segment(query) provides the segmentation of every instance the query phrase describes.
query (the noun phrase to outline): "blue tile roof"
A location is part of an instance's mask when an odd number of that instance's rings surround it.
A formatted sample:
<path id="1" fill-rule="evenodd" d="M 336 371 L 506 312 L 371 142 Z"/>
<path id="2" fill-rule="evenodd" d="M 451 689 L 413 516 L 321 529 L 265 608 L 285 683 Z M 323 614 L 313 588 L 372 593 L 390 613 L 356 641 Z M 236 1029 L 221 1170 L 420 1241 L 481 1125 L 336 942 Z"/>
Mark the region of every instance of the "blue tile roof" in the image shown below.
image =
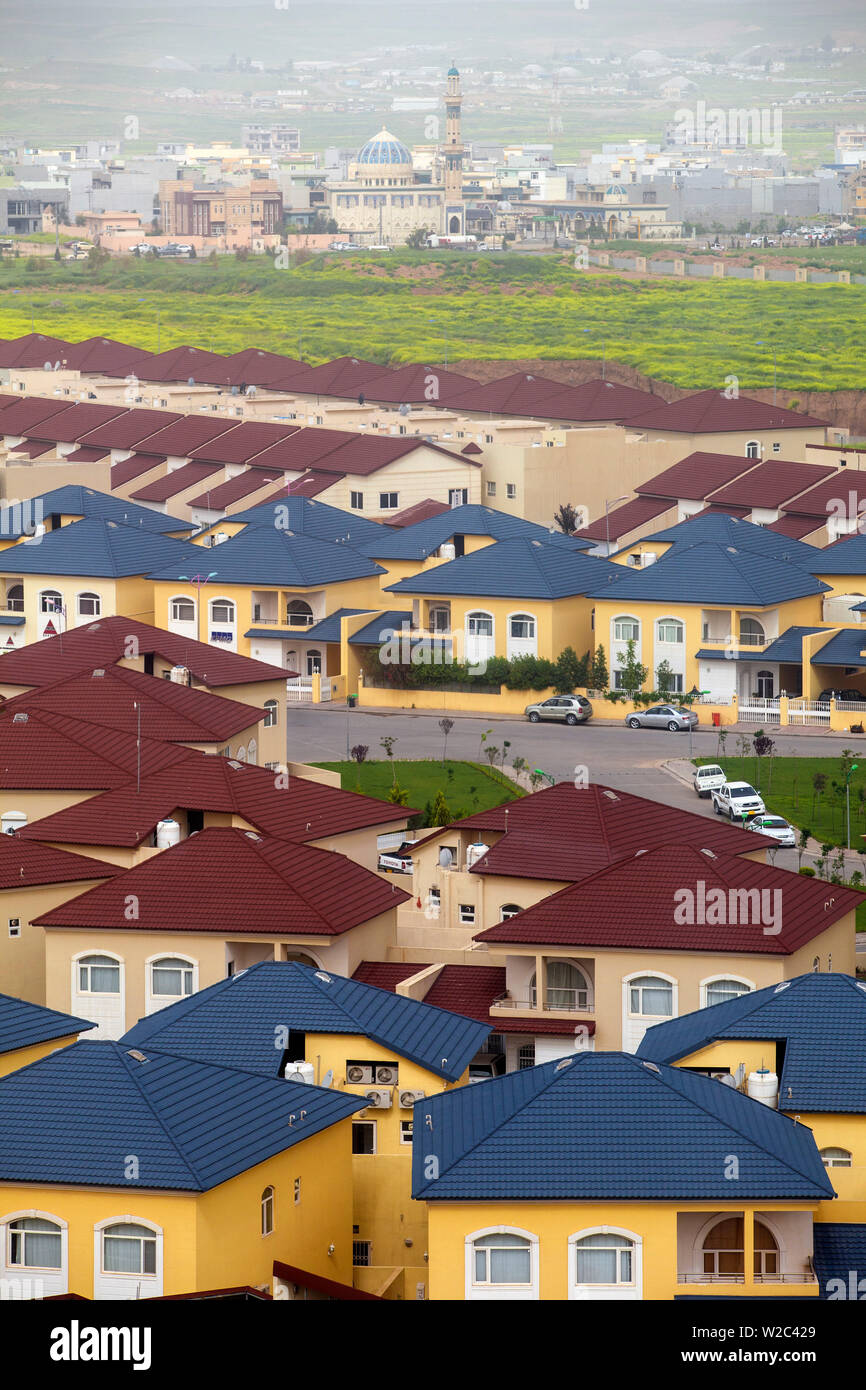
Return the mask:
<path id="1" fill-rule="evenodd" d="M 47 518 L 53 515 L 62 515 L 113 520 L 125 525 L 140 526 L 146 530 L 164 533 L 183 531 L 191 532 L 196 529 L 193 524 L 161 513 L 128 500 L 79 485 L 69 484 L 36 496 L 22 508 L 0 508 L 0 536 L 17 539 L 33 532 L 20 523 L 31 523 L 35 513 L 27 508 L 41 508 L 41 517 Z"/>
<path id="2" fill-rule="evenodd" d="M 266 526 L 281 526 L 298 534 L 306 534 L 318 539 L 332 542 L 340 541 L 359 549 L 362 542 L 389 538 L 393 533 L 391 528 L 323 502 L 301 496 L 287 496 L 276 501 L 262 503 L 239 512 L 232 513 L 226 520 Z"/>
<path id="3" fill-rule="evenodd" d="M 820 1298 L 832 1300 L 863 1300 L 866 1284 L 860 1284 L 860 1280 L 866 1280 L 866 1224 L 818 1222 L 813 1226 L 813 1265 L 820 1288 Z"/>
<path id="4" fill-rule="evenodd" d="M 609 561 L 538 540 L 517 538 L 500 541 L 457 559 L 439 565 L 386 587 L 386 591 L 395 593 L 467 595 L 483 597 L 513 597 L 517 599 L 552 599 L 586 593 L 604 582 L 611 571 L 617 578 L 623 570 Z"/>
<path id="5" fill-rule="evenodd" d="M 0 1054 L 54 1039 L 69 1036 L 91 1029 L 96 1026 L 91 1022 L 8 995 L 0 994 Z"/>
<path id="6" fill-rule="evenodd" d="M 866 628 L 855 628 L 841 630 L 829 639 L 811 658 L 811 664 L 818 666 L 866 666 L 866 659 L 860 652 L 866 652 Z"/>
<path id="7" fill-rule="evenodd" d="M 431 1200 L 731 1200 L 731 1184 L 725 1177 L 725 1155 L 738 1154 L 737 1199 L 829 1198 L 834 1193 L 809 1129 L 713 1080 L 670 1067 L 655 1067 L 627 1054 L 584 1052 L 473 1086 L 461 1088 L 416 1103 L 414 1114 L 413 1197 Z M 430 1177 L 433 1157 L 438 1161 L 438 1176 Z"/>
<path id="8" fill-rule="evenodd" d="M 202 1060 L 213 1060 L 274 1077 L 282 1055 L 274 1047 L 274 1028 L 282 1026 L 301 1032 L 359 1034 L 448 1080 L 457 1080 L 490 1033 L 490 1025 L 471 1021 L 463 1016 L 325 971 L 317 971 L 297 963 L 265 961 L 138 1022 L 124 1037 L 126 1045 L 142 1047 L 152 1043 L 162 1050 Z"/>
<path id="9" fill-rule="evenodd" d="M 769 559 L 783 560 L 810 568 L 820 553 L 816 547 L 769 530 L 746 520 L 719 513 L 710 512 L 693 516 L 642 539 L 640 545 L 650 547 L 653 542 L 669 542 L 673 548 L 708 542 L 755 551 Z"/>
<path id="10" fill-rule="evenodd" d="M 781 985 L 771 986 L 651 1027 L 642 1039 L 637 1056 L 666 1064 L 688 1057 L 712 1041 L 726 1039 L 761 1040 L 785 1044 L 779 1077 L 781 1109 L 799 1112 L 866 1112 L 866 988 L 849 975 L 808 973 Z M 773 1068 L 773 1057 L 768 1055 L 767 1065 Z"/>
<path id="11" fill-rule="evenodd" d="M 123 525 L 115 521 L 92 517 L 71 523 L 28 541 L 23 541 L 0 552 L 0 572 L 17 574 L 48 574 L 101 577 L 120 577 L 145 574 L 152 569 L 171 563 L 182 573 L 192 562 L 201 569 L 202 551 L 187 541 L 173 538 L 133 525 Z"/>
<path id="12" fill-rule="evenodd" d="M 530 521 L 477 504 L 465 504 L 396 531 L 383 530 L 383 534 L 361 545 L 363 552 L 377 559 L 423 560 L 456 535 L 489 536 L 497 540 L 506 540 L 518 538 L 534 539 L 569 550 L 591 549 L 594 542 L 573 537 Z"/>
<path id="13" fill-rule="evenodd" d="M 866 535 L 859 532 L 846 539 L 818 551 L 816 560 L 811 567 L 815 574 L 841 575 L 866 575 Z"/>
<path id="14" fill-rule="evenodd" d="M 189 560 L 159 568 L 153 565 L 149 577 L 155 580 L 178 580 L 181 575 L 199 572 L 216 572 L 216 583 L 256 584 L 293 587 L 307 587 L 385 573 L 382 567 L 346 544 L 334 543 L 271 525 L 250 525 L 218 546 L 204 550 L 197 546 L 198 561 L 194 570 L 189 569 Z"/>
<path id="15" fill-rule="evenodd" d="M 305 630 L 303 634 L 305 640 L 313 639 L 322 642 L 339 642 L 341 638 L 341 619 L 345 617 L 354 616 L 371 610 L 360 610 L 352 608 L 340 608 L 310 628 Z"/>
<path id="16" fill-rule="evenodd" d="M 5 614 L 0 614 L 0 625 L 13 626 L 19 626 L 24 624 L 26 620 L 23 615 Z"/>
<path id="17" fill-rule="evenodd" d="M 738 549 L 711 542 L 705 542 L 694 545 L 674 547 L 651 566 L 638 570 L 624 570 L 623 566 L 613 566 L 622 576 L 621 580 L 591 589 L 589 597 L 674 602 L 721 604 L 740 604 L 750 607 L 768 606 L 785 600 L 825 592 L 828 588 L 802 566 L 767 558 L 753 550 Z"/>
<path id="18" fill-rule="evenodd" d="M 412 623 L 412 610 L 386 610 L 373 620 L 362 628 L 349 638 L 349 644 L 362 646 L 369 645 L 377 645 L 390 639 L 396 629 L 399 634 L 403 625 Z"/>
<path id="19" fill-rule="evenodd" d="M 725 660 L 752 661 L 761 663 L 772 662 L 780 662 L 800 664 L 802 657 L 802 637 L 825 629 L 814 627 L 792 626 L 766 647 L 762 648 L 746 648 L 733 651 L 729 649 L 712 648 L 700 649 L 695 655 L 698 660 Z"/>
<path id="20" fill-rule="evenodd" d="M 354 1113 L 364 1099 L 325 1088 L 249 1074 L 237 1069 L 144 1050 L 145 1061 L 135 1059 L 124 1044 L 107 1041 L 78 1042 L 0 1079 L 0 1181 L 206 1191 Z M 129 1179 L 123 1170 L 126 1154 L 137 1155 L 139 1176 Z"/>

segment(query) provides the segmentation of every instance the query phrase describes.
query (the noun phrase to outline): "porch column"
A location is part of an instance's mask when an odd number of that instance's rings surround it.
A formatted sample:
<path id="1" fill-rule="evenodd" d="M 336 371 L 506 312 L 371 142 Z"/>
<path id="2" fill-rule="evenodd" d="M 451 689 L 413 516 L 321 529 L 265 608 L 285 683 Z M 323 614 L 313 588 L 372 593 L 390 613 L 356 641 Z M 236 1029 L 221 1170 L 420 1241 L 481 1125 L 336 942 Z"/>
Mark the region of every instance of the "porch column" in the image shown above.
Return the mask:
<path id="1" fill-rule="evenodd" d="M 536 954 L 536 1007 L 539 1013 L 543 1013 L 543 1009 L 546 998 L 546 980 L 544 966 L 544 957 Z"/>
<path id="2" fill-rule="evenodd" d="M 754 1228 L 755 1214 L 754 1210 L 745 1210 L 744 1215 L 744 1272 L 746 1284 L 754 1283 Z"/>

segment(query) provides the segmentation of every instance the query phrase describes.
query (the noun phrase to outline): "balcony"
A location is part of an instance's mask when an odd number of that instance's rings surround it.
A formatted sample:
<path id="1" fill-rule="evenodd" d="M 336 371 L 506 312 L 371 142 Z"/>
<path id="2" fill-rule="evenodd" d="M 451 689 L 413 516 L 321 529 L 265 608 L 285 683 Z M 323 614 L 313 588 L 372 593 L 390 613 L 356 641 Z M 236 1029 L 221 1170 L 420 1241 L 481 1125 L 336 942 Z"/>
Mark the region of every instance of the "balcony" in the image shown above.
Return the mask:
<path id="1" fill-rule="evenodd" d="M 702 639 L 703 645 L 725 647 L 730 649 L 749 648 L 759 650 L 769 646 L 775 641 L 775 637 L 745 632 L 738 634 L 708 634 L 705 629 Z"/>
<path id="2" fill-rule="evenodd" d="M 594 1000 L 590 991 L 579 989 L 550 989 L 540 1002 L 535 991 L 531 991 L 529 998 L 519 999 L 505 994 L 493 1002 L 490 1011 L 492 1017 L 501 1012 L 505 1016 L 516 1013 L 525 1016 L 542 1014 L 567 1015 L 575 1013 L 594 1013 Z"/>
<path id="3" fill-rule="evenodd" d="M 756 1273 L 749 1282 L 758 1285 L 817 1285 L 817 1278 L 810 1267 L 799 1272 L 771 1273 Z M 746 1283 L 744 1274 L 722 1273 L 688 1273 L 679 1271 L 677 1277 L 677 1284 L 721 1285 L 742 1285 Z"/>

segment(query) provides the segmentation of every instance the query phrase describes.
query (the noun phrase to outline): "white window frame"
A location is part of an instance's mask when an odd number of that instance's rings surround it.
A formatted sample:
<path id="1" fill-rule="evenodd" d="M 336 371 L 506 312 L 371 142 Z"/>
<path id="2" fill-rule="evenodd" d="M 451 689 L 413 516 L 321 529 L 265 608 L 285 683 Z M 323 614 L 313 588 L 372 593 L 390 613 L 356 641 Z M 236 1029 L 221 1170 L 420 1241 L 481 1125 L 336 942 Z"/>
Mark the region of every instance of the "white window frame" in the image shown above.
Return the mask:
<path id="1" fill-rule="evenodd" d="M 265 712 L 262 724 L 263 728 L 277 727 L 278 723 L 279 701 L 271 699 L 265 701 L 263 707 Z"/>
<path id="2" fill-rule="evenodd" d="M 626 643 L 634 640 L 636 644 L 640 642 L 640 635 L 641 627 L 639 619 L 631 615 L 626 614 L 622 614 L 611 619 L 612 641 Z M 636 634 L 633 636 L 623 636 L 619 635 L 619 625 L 626 622 L 633 624 L 636 628 Z"/>
<path id="3" fill-rule="evenodd" d="M 368 1126 L 372 1128 L 373 1142 L 372 1149 L 367 1153 L 356 1153 L 352 1148 L 352 1157 L 373 1157 L 377 1155 L 378 1151 L 378 1126 L 376 1120 L 352 1120 L 353 1134 L 355 1127 Z"/>
<path id="4" fill-rule="evenodd" d="M 588 1301 L 633 1301 L 642 1299 L 642 1239 L 635 1231 L 614 1226 L 603 1225 L 579 1230 L 568 1237 L 568 1299 Z M 632 1244 L 632 1278 L 629 1283 L 601 1284 L 579 1284 L 577 1278 L 577 1256 L 579 1242 L 592 1235 L 607 1235 L 628 1239 Z"/>
<path id="5" fill-rule="evenodd" d="M 399 510 L 399 491 L 388 491 L 380 491 L 379 496 L 379 510 Z"/>
<path id="6" fill-rule="evenodd" d="M 194 599 L 186 595 L 176 595 L 169 599 L 169 611 L 170 621 L 181 623 L 195 623 L 196 619 L 196 603 Z M 175 610 L 175 606 L 182 603 L 191 605 L 193 611 L 191 617 L 181 617 Z"/>
<path id="7" fill-rule="evenodd" d="M 0 1279 L 4 1280 L 11 1293 L 11 1298 L 16 1299 L 16 1285 L 14 1281 L 19 1281 L 20 1297 L 26 1299 L 68 1292 L 68 1222 L 56 1213 L 40 1209 L 21 1209 L 3 1213 L 0 1217 Z M 27 1219 L 38 1219 L 48 1221 L 60 1228 L 61 1244 L 61 1268 L 11 1265 L 11 1234 L 9 1227 L 13 1221 Z M 26 1282 L 32 1280 L 36 1289 L 25 1288 Z"/>
<path id="8" fill-rule="evenodd" d="M 62 612 L 63 600 L 63 595 L 59 591 L 52 589 L 40 590 L 38 598 L 40 615 L 43 615 Z M 52 599 L 56 598 L 59 602 L 55 606 L 49 607 L 45 607 L 45 600 L 50 597 Z"/>
<path id="9" fill-rule="evenodd" d="M 354 510 L 363 510 L 364 503 L 363 496 L 363 492 L 354 490 L 350 492 L 350 508 Z"/>
<path id="10" fill-rule="evenodd" d="M 400 1120 L 400 1144 L 404 1146 L 411 1146 L 413 1142 L 413 1120 Z"/>
<path id="11" fill-rule="evenodd" d="M 101 616 L 102 606 L 102 600 L 101 595 L 94 591 L 82 591 L 76 595 L 76 612 L 79 617 L 91 619 Z M 88 613 L 83 610 L 82 605 L 83 600 L 93 601 L 93 611 Z"/>
<path id="12" fill-rule="evenodd" d="M 662 618 L 656 620 L 656 638 L 658 643 L 662 645 L 676 646 L 683 645 L 685 641 L 685 624 L 682 619 L 671 616 Z M 662 630 L 667 627 L 676 626 L 679 632 L 679 636 L 675 638 L 662 637 Z"/>
<path id="13" fill-rule="evenodd" d="M 222 626 L 235 627 L 237 620 L 237 605 L 234 600 L 226 597 L 219 598 L 215 597 L 209 601 L 208 610 L 209 624 L 216 626 Z M 231 611 L 231 617 L 217 618 L 215 610 L 220 606 L 224 606 Z"/>
<path id="14" fill-rule="evenodd" d="M 513 1225 L 495 1225 L 475 1230 L 466 1236 L 464 1241 L 465 1257 L 465 1297 L 467 1301 L 537 1301 L 539 1297 L 539 1238 L 535 1233 Z M 500 1234 L 516 1236 L 529 1242 L 530 1266 L 530 1282 L 526 1285 L 516 1285 L 475 1284 L 475 1242 L 487 1236 Z"/>
<path id="15" fill-rule="evenodd" d="M 677 982 L 675 978 L 651 968 L 647 968 L 635 972 L 624 978 L 623 983 L 627 990 L 626 1000 L 627 1014 L 634 1019 L 641 1020 L 649 1018 L 654 1019 L 665 1019 L 677 1017 Z M 649 978 L 663 981 L 671 986 L 671 1013 L 662 1015 L 639 1013 L 633 1011 L 631 1005 L 631 991 L 634 986 L 634 980 Z M 642 990 L 650 986 L 638 986 Z"/>
<path id="16" fill-rule="evenodd" d="M 187 998 L 198 991 L 198 981 L 199 969 L 197 960 L 181 953 L 174 953 L 163 951 L 147 958 L 145 964 L 148 1002 L 156 1003 L 164 1000 L 165 1004 L 176 1003 Z M 178 995 L 172 994 L 159 994 L 155 991 L 153 974 L 154 969 L 160 962 L 169 960 L 183 962 L 184 974 L 188 969 L 191 973 L 191 987 L 189 994 L 185 991 Z"/>
<path id="17" fill-rule="evenodd" d="M 745 444 L 744 452 L 746 459 L 760 460 L 762 456 L 762 446 L 760 440 L 748 440 Z"/>
<path id="18" fill-rule="evenodd" d="M 113 999 L 124 995 L 124 960 L 112 952 L 90 948 L 78 954 L 73 960 L 74 987 L 77 994 L 100 998 Z M 91 989 L 89 984 L 90 978 L 89 971 L 94 968 L 106 968 L 104 963 L 110 961 L 118 967 L 118 989 L 110 991 L 99 991 Z M 87 988 L 82 987 L 80 971 L 82 966 L 88 970 L 88 984 Z M 90 963 L 91 957 L 102 957 L 103 961 L 97 967 Z"/>
<path id="19" fill-rule="evenodd" d="M 461 925 L 475 925 L 476 919 L 476 906 L 473 904 L 462 903 L 458 905 L 458 917 Z"/>
<path id="20" fill-rule="evenodd" d="M 851 1168 L 853 1164 L 853 1156 L 852 1152 L 839 1145 L 828 1145 L 819 1150 L 819 1155 L 825 1168 Z M 841 1157 L 843 1155 L 848 1157 Z"/>
<path id="21" fill-rule="evenodd" d="M 728 981 L 745 986 L 743 993 L 754 992 L 758 986 L 752 981 L 728 972 L 704 978 L 700 983 L 700 1008 L 713 1007 L 708 1001 L 708 994 L 710 987 Z"/>
<path id="22" fill-rule="evenodd" d="M 141 1216 L 127 1213 L 113 1216 L 94 1224 L 94 1297 L 99 1298 L 131 1298 L 160 1296 L 163 1286 L 163 1228 L 150 1220 Z M 104 1270 L 104 1234 L 107 1229 L 120 1224 L 134 1224 L 149 1230 L 156 1237 L 155 1258 L 155 1273 L 150 1274 Z"/>
<path id="23" fill-rule="evenodd" d="M 261 1218 L 260 1225 L 261 1239 L 269 1238 L 275 1231 L 275 1187 L 269 1183 L 262 1191 L 260 1199 Z"/>

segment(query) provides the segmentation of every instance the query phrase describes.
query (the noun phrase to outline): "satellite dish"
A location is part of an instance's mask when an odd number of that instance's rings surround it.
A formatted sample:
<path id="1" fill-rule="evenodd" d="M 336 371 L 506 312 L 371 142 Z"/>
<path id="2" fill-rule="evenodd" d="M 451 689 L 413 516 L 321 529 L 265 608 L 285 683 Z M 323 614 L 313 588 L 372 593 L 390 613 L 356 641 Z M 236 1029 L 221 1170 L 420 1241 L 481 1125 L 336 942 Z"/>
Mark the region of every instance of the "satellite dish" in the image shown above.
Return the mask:
<path id="1" fill-rule="evenodd" d="M 737 1088 L 738 1083 L 735 1077 L 729 1074 L 725 1074 L 718 1079 L 726 1086 L 732 1088 Z"/>
<path id="2" fill-rule="evenodd" d="M 246 396 L 250 397 L 254 397 L 256 394 L 256 389 L 255 385 L 251 385 L 246 388 Z"/>
<path id="3" fill-rule="evenodd" d="M 329 1069 L 326 1073 L 321 1084 L 325 1088 L 330 1088 L 333 1084 L 334 1074 L 333 1069 Z"/>

